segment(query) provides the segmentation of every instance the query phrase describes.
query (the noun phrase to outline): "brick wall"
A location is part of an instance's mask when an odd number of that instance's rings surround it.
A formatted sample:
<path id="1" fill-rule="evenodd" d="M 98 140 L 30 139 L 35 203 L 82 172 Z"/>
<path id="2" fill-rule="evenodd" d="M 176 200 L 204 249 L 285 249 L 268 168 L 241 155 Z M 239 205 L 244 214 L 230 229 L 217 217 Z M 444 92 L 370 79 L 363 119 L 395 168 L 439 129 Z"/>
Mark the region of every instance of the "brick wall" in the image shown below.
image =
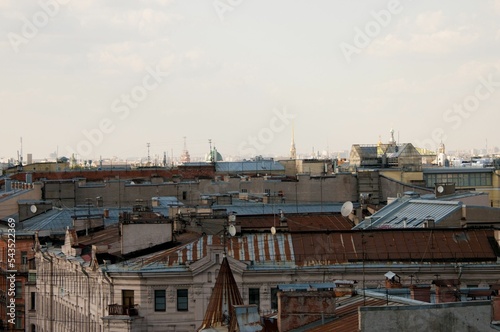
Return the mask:
<path id="1" fill-rule="evenodd" d="M 278 319 L 278 327 L 279 331 L 288 331 L 322 319 L 322 314 L 325 319 L 332 317 L 335 311 L 335 295 L 333 291 L 315 291 L 313 292 L 278 292 L 278 310 L 279 314 Z"/>

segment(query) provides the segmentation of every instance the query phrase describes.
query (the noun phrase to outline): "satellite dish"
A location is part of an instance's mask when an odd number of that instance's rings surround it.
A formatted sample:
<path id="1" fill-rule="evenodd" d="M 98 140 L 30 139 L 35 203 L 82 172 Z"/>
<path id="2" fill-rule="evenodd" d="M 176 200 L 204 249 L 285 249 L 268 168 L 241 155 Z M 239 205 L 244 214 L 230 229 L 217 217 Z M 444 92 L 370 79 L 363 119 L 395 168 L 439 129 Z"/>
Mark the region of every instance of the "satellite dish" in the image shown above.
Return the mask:
<path id="1" fill-rule="evenodd" d="M 440 186 L 437 187 L 437 191 L 440 193 L 443 193 L 444 191 L 444 187 L 440 185 Z"/>
<path id="2" fill-rule="evenodd" d="M 348 201 L 344 203 L 341 208 L 341 212 L 342 216 L 346 217 L 350 215 L 353 210 L 353 203 L 350 201 Z"/>
<path id="3" fill-rule="evenodd" d="M 230 214 L 228 218 L 229 222 L 235 222 L 236 218 L 236 215 L 232 214 Z"/>
<path id="4" fill-rule="evenodd" d="M 236 232 L 236 227 L 233 225 L 229 225 L 228 230 L 228 231 L 231 236 L 235 236 Z"/>
<path id="5" fill-rule="evenodd" d="M 37 208 L 36 205 L 32 205 L 30 206 L 30 210 L 32 213 L 36 213 L 37 212 Z"/>
<path id="6" fill-rule="evenodd" d="M 276 234 L 276 229 L 273 225 L 271 228 L 271 234 L 274 235 Z"/>

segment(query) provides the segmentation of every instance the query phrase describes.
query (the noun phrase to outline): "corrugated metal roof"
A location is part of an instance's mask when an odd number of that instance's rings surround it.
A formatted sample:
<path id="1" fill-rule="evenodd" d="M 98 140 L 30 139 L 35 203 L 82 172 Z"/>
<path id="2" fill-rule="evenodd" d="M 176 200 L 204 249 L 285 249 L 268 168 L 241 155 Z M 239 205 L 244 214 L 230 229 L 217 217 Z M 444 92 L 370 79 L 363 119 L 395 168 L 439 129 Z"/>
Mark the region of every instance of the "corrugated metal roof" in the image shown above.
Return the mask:
<path id="1" fill-rule="evenodd" d="M 378 211 L 369 218 L 357 225 L 354 229 L 390 228 L 409 228 L 422 227 L 425 220 L 431 219 L 438 223 L 460 209 L 463 203 L 456 201 L 435 200 L 413 199 L 409 199 L 405 197 L 397 200 Z"/>
<path id="2" fill-rule="evenodd" d="M 350 230 L 353 226 L 353 222 L 339 214 L 313 214 L 309 215 L 292 214 L 288 215 L 285 215 L 287 227 L 290 232 L 312 231 L 323 230 Z M 275 215 L 273 216 L 250 216 L 240 217 L 237 219 L 241 224 L 242 230 L 270 229 L 270 227 L 275 226 L 276 227 L 280 225 L 280 215 Z"/>
<path id="3" fill-rule="evenodd" d="M 278 214 L 281 209 L 286 214 L 296 214 L 319 213 L 340 213 L 342 205 L 342 203 L 326 203 L 290 204 L 287 203 L 283 204 L 270 204 L 246 202 L 242 204 L 228 205 L 213 205 L 213 208 L 221 209 L 225 209 L 229 212 L 235 212 L 238 216 L 253 215 L 267 215 Z M 355 208 L 360 205 L 358 204 L 354 203 Z"/>
<path id="4" fill-rule="evenodd" d="M 292 233 L 293 246 L 297 266 L 310 266 L 338 264 L 363 261 L 372 262 L 385 262 L 389 260 L 394 262 L 415 261 L 420 262 L 427 261 L 496 261 L 496 253 L 489 240 L 494 236 L 493 230 L 475 229 L 454 230 L 450 229 L 411 229 L 407 230 L 382 230 L 323 233 L 310 233 L 300 234 Z"/>
<path id="5" fill-rule="evenodd" d="M 329 331 L 355 332 L 359 332 L 359 327 L 358 308 L 364 306 L 403 306 L 403 303 L 368 297 L 364 297 L 360 295 L 347 298 L 338 298 L 337 307 L 335 311 L 335 317 L 333 321 L 307 330 L 309 332 L 331 332 Z"/>
<path id="6" fill-rule="evenodd" d="M 104 219 L 104 226 L 107 227 L 118 223 L 119 219 L 119 214 L 122 212 L 132 212 L 132 207 L 124 207 L 118 208 L 114 207 L 108 208 L 101 208 L 91 207 L 90 209 L 85 207 L 79 207 L 75 208 L 64 208 L 62 209 L 54 208 L 42 214 L 35 216 L 20 223 L 20 229 L 30 231 L 48 231 L 52 233 L 57 233 L 64 234 L 67 227 L 73 228 L 73 216 L 79 217 L 79 218 L 87 216 L 90 211 L 90 215 L 104 215 L 104 210 L 108 210 L 108 217 Z M 153 211 L 168 216 L 169 207 L 154 207 Z"/>
<path id="7" fill-rule="evenodd" d="M 236 326 L 235 313 L 233 305 L 243 305 L 243 300 L 238 287 L 236 283 L 228 261 L 226 257 L 224 257 L 206 310 L 202 324 L 198 331 L 202 331 L 206 328 L 225 326 Z M 233 331 L 232 328 L 227 331 Z"/>
<path id="8" fill-rule="evenodd" d="M 298 233 L 278 233 L 274 236 L 269 233 L 247 234 L 227 239 L 227 254 L 237 260 L 248 262 L 251 269 L 294 267 L 319 266 L 365 262 L 369 263 L 380 262 L 464 262 L 496 262 L 497 256 L 490 238 L 494 237 L 493 230 L 479 229 L 454 230 L 450 229 L 410 229 L 408 230 L 387 230 L 330 232 Z M 206 235 L 186 245 L 131 259 L 108 267 L 111 271 L 131 270 L 135 271 L 140 270 L 147 271 L 178 268 L 185 270 L 189 269 L 189 264 L 205 257 L 209 252 L 209 246 L 223 246 L 223 240 L 221 236 Z"/>
<path id="9" fill-rule="evenodd" d="M 268 234 L 249 234 L 239 237 L 232 237 L 227 239 L 227 255 L 232 257 L 237 260 L 252 262 L 253 265 L 268 266 L 283 266 L 287 265 L 292 266 L 295 264 L 295 257 L 292 242 L 291 234 L 278 234 L 274 235 Z M 123 268 L 133 270 L 145 270 L 170 268 L 175 267 L 186 267 L 191 263 L 201 259 L 207 255 L 209 246 L 223 246 L 223 240 L 222 236 L 210 235 L 206 235 L 184 246 L 159 252 L 149 255 L 129 260 L 115 267 L 119 269 Z"/>

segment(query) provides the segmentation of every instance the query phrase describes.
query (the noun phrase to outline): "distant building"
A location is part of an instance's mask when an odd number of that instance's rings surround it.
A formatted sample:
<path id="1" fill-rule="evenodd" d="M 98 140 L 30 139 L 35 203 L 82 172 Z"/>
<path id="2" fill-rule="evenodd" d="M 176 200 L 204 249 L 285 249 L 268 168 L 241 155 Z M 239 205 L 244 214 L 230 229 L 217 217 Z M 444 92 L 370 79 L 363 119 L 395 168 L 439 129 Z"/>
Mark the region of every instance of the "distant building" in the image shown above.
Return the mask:
<path id="1" fill-rule="evenodd" d="M 350 158 L 350 167 L 353 171 L 359 168 L 398 168 L 410 171 L 417 171 L 421 170 L 422 164 L 422 157 L 415 147 L 410 143 L 398 144 L 380 144 L 376 145 L 366 145 L 354 144 L 351 149 Z"/>
<path id="2" fill-rule="evenodd" d="M 423 168 L 423 178 L 427 187 L 435 187 L 435 183 L 453 183 L 457 190 L 474 190 L 488 193 L 491 201 L 491 206 L 500 207 L 500 170 L 495 170 L 494 168 L 474 167 L 444 167 L 434 168 Z"/>

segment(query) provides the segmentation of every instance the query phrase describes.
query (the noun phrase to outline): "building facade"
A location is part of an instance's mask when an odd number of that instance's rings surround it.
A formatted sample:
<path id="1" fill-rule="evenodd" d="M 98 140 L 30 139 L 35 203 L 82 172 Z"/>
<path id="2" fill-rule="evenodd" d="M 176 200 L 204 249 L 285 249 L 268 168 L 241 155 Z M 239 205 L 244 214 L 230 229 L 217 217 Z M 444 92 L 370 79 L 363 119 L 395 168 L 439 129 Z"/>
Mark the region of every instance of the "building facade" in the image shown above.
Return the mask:
<path id="1" fill-rule="evenodd" d="M 36 319 L 28 323 L 38 331 L 103 331 L 194 331 L 201 325 L 224 254 L 227 258 L 245 304 L 256 304 L 261 314 L 277 311 L 277 286 L 283 284 L 332 282 L 336 280 L 356 280 L 359 288 L 377 288 L 383 286 L 388 268 L 400 275 L 402 284 L 429 283 L 437 277 L 447 279 L 459 278 L 465 286 L 497 284 L 500 270 L 497 260 L 499 234 L 491 230 L 424 229 L 410 230 L 392 230 L 324 232 L 244 233 L 231 237 L 208 235 L 197 237 L 179 246 L 120 261 L 103 259 L 108 246 L 92 245 L 90 253 L 68 230 L 64 247 L 37 247 Z M 100 238 L 98 232 L 93 238 Z"/>

